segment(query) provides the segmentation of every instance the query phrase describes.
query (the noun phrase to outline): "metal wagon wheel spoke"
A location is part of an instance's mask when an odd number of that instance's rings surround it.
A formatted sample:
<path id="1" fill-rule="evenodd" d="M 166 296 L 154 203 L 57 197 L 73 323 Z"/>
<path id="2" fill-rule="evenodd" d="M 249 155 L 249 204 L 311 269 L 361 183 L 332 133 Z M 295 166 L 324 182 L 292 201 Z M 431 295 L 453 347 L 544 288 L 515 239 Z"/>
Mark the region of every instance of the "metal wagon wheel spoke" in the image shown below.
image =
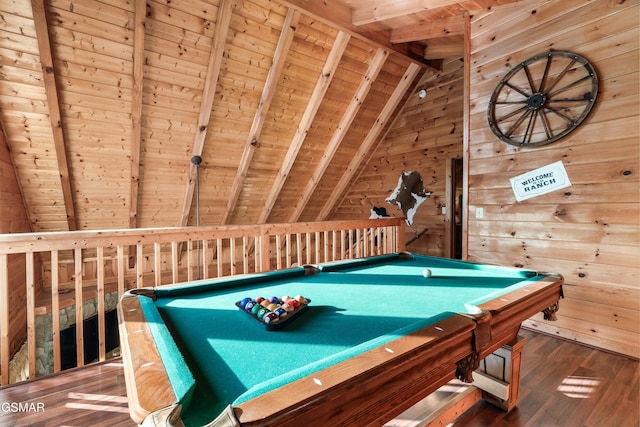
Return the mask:
<path id="1" fill-rule="evenodd" d="M 487 114 L 489 125 L 494 134 L 501 140 L 512 145 L 531 147 L 551 143 L 563 137 L 576 128 L 586 117 L 593 107 L 598 91 L 598 82 L 596 74 L 590 63 L 579 55 L 567 52 L 549 52 L 544 54 L 534 56 L 524 61 L 509 71 L 496 87 L 490 99 Z"/>

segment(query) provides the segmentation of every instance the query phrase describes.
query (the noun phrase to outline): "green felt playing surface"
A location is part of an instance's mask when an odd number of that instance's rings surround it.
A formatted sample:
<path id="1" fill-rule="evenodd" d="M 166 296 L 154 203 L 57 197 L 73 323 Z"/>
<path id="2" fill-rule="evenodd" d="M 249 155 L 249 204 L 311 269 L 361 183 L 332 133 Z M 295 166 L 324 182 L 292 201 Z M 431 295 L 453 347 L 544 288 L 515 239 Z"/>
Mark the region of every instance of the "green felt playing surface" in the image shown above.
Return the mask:
<path id="1" fill-rule="evenodd" d="M 219 413 L 230 403 L 239 403 L 419 329 L 457 312 L 467 312 L 469 305 L 479 304 L 537 279 L 531 272 L 495 267 L 486 267 L 446 260 L 417 256 L 410 260 L 400 260 L 392 256 L 383 263 L 352 262 L 325 266 L 318 275 L 302 276 L 299 269 L 288 273 L 268 273 L 249 280 L 234 279 L 211 285 L 205 284 L 186 293 L 180 287 L 156 292 L 158 298 L 155 304 L 175 336 L 199 385 L 193 399 L 196 416 L 208 417 Z M 312 302 L 304 314 L 280 331 L 271 332 L 237 308 L 235 303 L 245 297 L 298 295 L 310 298 Z M 430 268 L 434 276 L 426 279 L 421 273 L 424 268 Z"/>

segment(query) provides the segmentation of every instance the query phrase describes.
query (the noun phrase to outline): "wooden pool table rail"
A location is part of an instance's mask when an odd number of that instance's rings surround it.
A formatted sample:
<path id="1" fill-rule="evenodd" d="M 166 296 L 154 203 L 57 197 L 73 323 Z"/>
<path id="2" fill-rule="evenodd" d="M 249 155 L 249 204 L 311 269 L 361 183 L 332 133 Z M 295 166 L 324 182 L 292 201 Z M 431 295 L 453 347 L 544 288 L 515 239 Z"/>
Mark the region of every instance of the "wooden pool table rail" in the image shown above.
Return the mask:
<path id="1" fill-rule="evenodd" d="M 129 409 L 132 420 L 141 425 L 150 416 L 160 417 L 161 410 L 165 415 L 167 419 L 173 419 L 180 414 L 180 407 L 162 360 L 150 330 L 145 319 L 138 297 L 124 297 L 118 305 L 119 331 L 121 339 L 121 352 L 125 367 L 124 371 Z M 169 422 L 165 425 L 174 425 Z M 167 407 L 172 409 L 167 411 Z"/>
<path id="2" fill-rule="evenodd" d="M 212 426 L 263 426 L 268 425 L 299 426 L 302 419 L 306 427 L 333 425 L 365 425 L 391 419 L 445 384 L 461 371 L 467 371 L 468 377 L 481 360 L 502 346 L 515 340 L 522 321 L 557 303 L 562 296 L 562 276 L 548 276 L 481 305 L 484 314 L 475 316 L 456 314 L 416 332 L 310 375 L 228 409 Z M 140 296 L 131 295 L 120 302 L 119 309 L 123 354 L 131 416 L 138 424 L 173 426 L 182 424 L 178 417 L 181 409 L 175 396 L 150 332 L 145 326 L 142 311 L 135 307 Z"/>

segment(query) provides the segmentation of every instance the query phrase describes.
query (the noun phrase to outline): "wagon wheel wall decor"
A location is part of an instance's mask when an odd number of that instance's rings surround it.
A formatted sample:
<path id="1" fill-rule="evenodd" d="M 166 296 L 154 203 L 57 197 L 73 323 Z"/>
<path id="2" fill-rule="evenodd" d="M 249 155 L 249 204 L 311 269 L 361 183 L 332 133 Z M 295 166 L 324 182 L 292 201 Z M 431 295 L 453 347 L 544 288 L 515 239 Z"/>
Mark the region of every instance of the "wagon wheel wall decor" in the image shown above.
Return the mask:
<path id="1" fill-rule="evenodd" d="M 529 58 L 512 69 L 499 83 L 492 94 L 487 112 L 489 125 L 495 135 L 501 140 L 512 145 L 524 147 L 534 147 L 551 143 L 563 137 L 572 131 L 585 119 L 593 107 L 598 91 L 598 79 L 593 67 L 585 58 L 569 52 L 553 51 Z"/>

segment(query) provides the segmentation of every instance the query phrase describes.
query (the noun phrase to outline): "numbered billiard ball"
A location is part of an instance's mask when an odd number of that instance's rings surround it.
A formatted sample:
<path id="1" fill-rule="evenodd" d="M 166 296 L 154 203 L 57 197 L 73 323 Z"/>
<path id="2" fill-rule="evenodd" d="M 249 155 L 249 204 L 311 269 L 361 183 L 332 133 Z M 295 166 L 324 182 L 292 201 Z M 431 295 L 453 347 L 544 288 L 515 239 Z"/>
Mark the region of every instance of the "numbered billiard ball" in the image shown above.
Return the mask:
<path id="1" fill-rule="evenodd" d="M 245 304 L 243 308 L 247 311 L 250 312 L 251 312 L 254 306 L 257 306 L 253 300 L 251 300 Z"/>
<path id="2" fill-rule="evenodd" d="M 275 314 L 280 317 L 283 317 L 287 315 L 287 312 L 284 308 L 280 307 L 279 307 L 274 310 L 274 312 Z"/>
<path id="3" fill-rule="evenodd" d="M 268 312 L 270 313 L 266 313 L 263 318 L 264 323 L 271 323 L 276 320 L 278 319 L 278 315 L 273 312 Z"/>
<path id="4" fill-rule="evenodd" d="M 297 308 L 301 305 L 300 302 L 295 299 L 291 299 L 286 303 L 296 308 Z"/>
<path id="5" fill-rule="evenodd" d="M 256 304 L 252 307 L 251 312 L 253 315 L 257 315 L 258 311 L 262 309 L 263 308 L 260 304 Z"/>
<path id="6" fill-rule="evenodd" d="M 295 307 L 292 307 L 294 306 L 287 302 L 280 307 L 282 308 L 287 312 L 291 312 L 295 310 Z"/>

